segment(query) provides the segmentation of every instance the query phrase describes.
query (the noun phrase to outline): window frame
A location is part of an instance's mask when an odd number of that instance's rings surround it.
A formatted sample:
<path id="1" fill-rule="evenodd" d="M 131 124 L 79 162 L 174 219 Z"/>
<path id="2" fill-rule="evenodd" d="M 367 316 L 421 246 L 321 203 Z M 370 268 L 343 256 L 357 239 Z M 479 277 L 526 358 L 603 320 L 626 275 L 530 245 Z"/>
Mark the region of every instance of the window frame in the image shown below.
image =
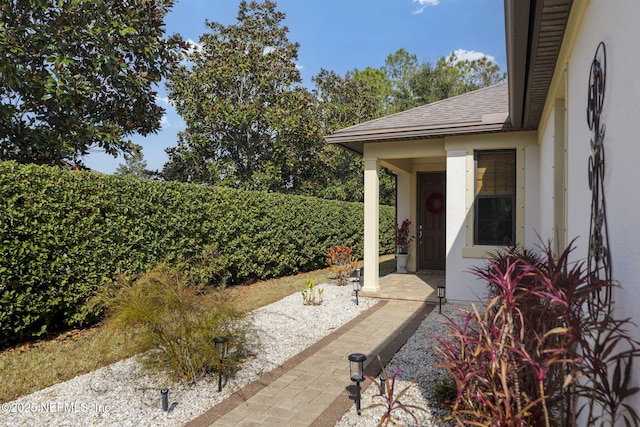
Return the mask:
<path id="1" fill-rule="evenodd" d="M 456 179 L 464 177 L 464 216 L 461 233 L 464 237 L 460 251 L 463 259 L 483 259 L 505 246 L 474 245 L 474 212 L 475 192 L 474 150 L 483 150 L 516 149 L 516 154 L 516 231 L 515 238 L 517 243 L 523 244 L 528 240 L 533 241 L 536 237 L 535 231 L 525 232 L 525 218 L 529 213 L 531 218 L 537 218 L 537 209 L 530 205 L 529 210 L 525 209 L 525 200 L 529 200 L 528 192 L 525 188 L 528 182 L 533 183 L 539 181 L 537 160 L 539 155 L 538 148 L 538 131 L 523 131 L 510 133 L 495 133 L 471 137 L 451 137 L 446 143 L 448 162 L 447 166 L 452 169 L 448 172 L 448 186 L 454 186 L 460 182 Z M 450 192 L 447 198 L 452 198 L 448 212 L 458 212 L 450 208 L 455 199 L 454 193 Z M 533 190 L 530 203 L 536 204 L 537 200 Z M 459 157 L 464 157 L 464 165 L 456 162 Z M 533 230 L 534 224 L 529 229 Z M 447 240 L 455 243 L 455 240 Z"/>
<path id="2" fill-rule="evenodd" d="M 517 184 L 518 180 L 517 173 L 517 164 L 518 158 L 516 149 L 497 149 L 493 150 L 473 150 L 473 174 L 474 188 L 473 199 L 474 207 L 473 212 L 474 216 L 473 237 L 473 246 L 504 246 L 513 243 L 517 241 L 516 224 L 517 198 Z M 512 157 L 513 169 L 511 173 L 513 181 L 510 194 L 505 194 L 479 195 L 477 186 L 478 180 L 478 154 L 502 154 L 510 153 Z M 511 235 L 508 242 L 504 239 L 498 240 L 494 240 L 480 239 L 480 205 L 479 200 L 496 200 L 501 199 L 511 200 Z"/>

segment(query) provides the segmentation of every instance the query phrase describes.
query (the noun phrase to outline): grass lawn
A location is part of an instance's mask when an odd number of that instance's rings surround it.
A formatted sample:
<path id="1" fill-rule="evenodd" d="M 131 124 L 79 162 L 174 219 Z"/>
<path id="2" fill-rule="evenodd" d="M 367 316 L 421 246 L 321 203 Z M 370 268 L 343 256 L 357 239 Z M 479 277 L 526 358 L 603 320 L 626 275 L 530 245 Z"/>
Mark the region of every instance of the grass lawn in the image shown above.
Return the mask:
<path id="1" fill-rule="evenodd" d="M 22 396 L 134 355 L 144 350 L 137 338 L 135 330 L 123 330 L 105 322 L 97 326 L 86 329 L 69 331 L 53 339 L 20 345 L 0 352 L 0 377 L 4 381 L 0 391 L 0 403 L 8 402 Z M 306 280 L 313 279 L 317 284 L 329 282 L 333 278 L 328 268 L 297 275 L 257 282 L 252 285 L 233 287 L 224 290 L 238 305 L 242 311 L 248 312 L 272 303 L 303 289 Z M 389 273 L 395 269 L 394 255 L 381 256 L 380 274 Z"/>

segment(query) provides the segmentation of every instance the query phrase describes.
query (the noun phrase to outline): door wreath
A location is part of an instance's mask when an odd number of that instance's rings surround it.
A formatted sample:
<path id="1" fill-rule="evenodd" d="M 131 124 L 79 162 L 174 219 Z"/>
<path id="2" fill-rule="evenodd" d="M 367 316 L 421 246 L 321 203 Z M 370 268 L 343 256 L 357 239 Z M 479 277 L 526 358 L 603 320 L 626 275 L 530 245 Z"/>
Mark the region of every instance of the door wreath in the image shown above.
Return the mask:
<path id="1" fill-rule="evenodd" d="M 445 201 L 443 193 L 438 192 L 434 192 L 429 195 L 426 200 L 425 205 L 428 212 L 435 215 L 439 215 L 444 212 L 445 205 Z"/>

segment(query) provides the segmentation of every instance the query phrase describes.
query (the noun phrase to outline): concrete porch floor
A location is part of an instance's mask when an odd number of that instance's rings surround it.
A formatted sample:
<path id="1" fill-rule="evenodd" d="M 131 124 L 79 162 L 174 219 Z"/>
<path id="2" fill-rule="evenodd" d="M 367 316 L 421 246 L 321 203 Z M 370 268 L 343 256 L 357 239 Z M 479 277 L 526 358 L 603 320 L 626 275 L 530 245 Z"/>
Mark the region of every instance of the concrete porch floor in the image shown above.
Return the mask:
<path id="1" fill-rule="evenodd" d="M 361 292 L 362 296 L 385 299 L 397 300 L 422 301 L 432 303 L 439 303 L 436 290 L 437 286 L 445 286 L 445 275 L 443 271 L 417 271 L 419 272 L 405 274 L 391 273 L 379 278 L 379 292 Z"/>

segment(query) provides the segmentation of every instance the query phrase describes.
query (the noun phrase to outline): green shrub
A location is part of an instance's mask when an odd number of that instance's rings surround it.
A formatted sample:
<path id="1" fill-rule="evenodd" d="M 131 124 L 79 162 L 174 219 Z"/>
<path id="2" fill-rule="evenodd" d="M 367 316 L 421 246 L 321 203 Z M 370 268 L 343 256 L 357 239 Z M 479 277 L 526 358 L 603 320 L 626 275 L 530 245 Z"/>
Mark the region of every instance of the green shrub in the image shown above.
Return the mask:
<path id="1" fill-rule="evenodd" d="M 130 177 L 101 175 L 82 171 L 71 172 L 51 167 L 0 162 L 0 253 L 0 346 L 92 322 L 100 317 L 100 306 L 93 309 L 86 304 L 98 291 L 120 273 L 134 274 L 146 271 L 163 259 L 173 264 L 200 256 L 207 247 L 216 247 L 226 266 L 221 277 L 211 277 L 212 282 L 223 281 L 234 284 L 298 273 L 324 267 L 324 254 L 329 247 L 341 244 L 354 247 L 356 259 L 362 257 L 363 211 L 361 203 L 347 203 L 307 197 L 244 191 L 183 183 L 140 180 Z M 381 239 L 381 253 L 393 253 L 393 235 L 383 232 Z M 384 205 L 380 211 L 380 224 L 393 223 L 394 209 Z"/>
<path id="2" fill-rule="evenodd" d="M 150 349 L 142 354 L 143 360 L 147 366 L 155 370 L 168 371 L 176 379 L 191 380 L 213 372 L 221 372 L 229 376 L 238 370 L 245 353 L 246 335 L 248 331 L 248 325 L 238 310 L 218 292 L 205 293 L 206 288 L 189 283 L 189 276 L 183 272 L 162 262 L 150 271 L 130 280 L 124 280 L 111 306 L 114 324 L 124 328 L 140 328 L 144 348 Z M 221 358 L 216 350 L 214 341 L 216 337 L 228 337 L 229 352 L 226 358 Z"/>

